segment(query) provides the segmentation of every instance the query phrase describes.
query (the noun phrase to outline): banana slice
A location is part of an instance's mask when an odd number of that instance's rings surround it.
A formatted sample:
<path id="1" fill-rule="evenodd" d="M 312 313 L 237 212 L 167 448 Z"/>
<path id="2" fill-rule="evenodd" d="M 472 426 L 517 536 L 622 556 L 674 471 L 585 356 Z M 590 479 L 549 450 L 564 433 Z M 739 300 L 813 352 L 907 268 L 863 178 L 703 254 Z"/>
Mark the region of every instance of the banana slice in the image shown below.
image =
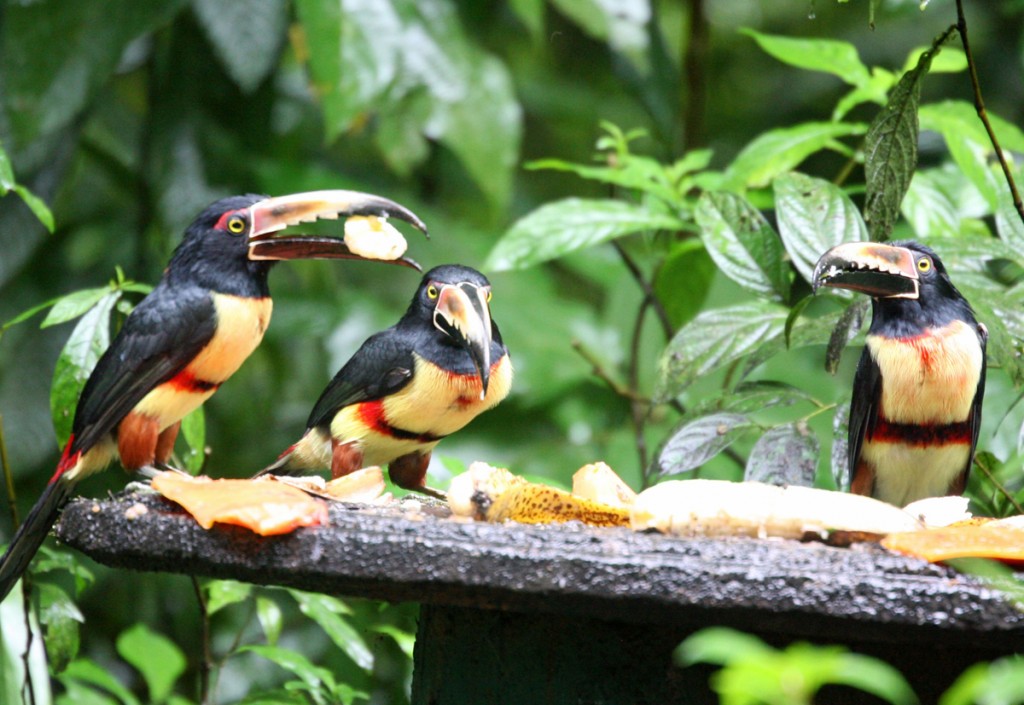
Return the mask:
<path id="1" fill-rule="evenodd" d="M 504 469 L 478 462 L 472 464 L 466 472 L 452 479 L 448 493 L 448 501 L 453 515 L 491 522 L 515 521 L 522 523 L 552 523 L 576 520 L 595 526 L 628 526 L 630 516 L 626 510 L 579 497 L 560 489 L 528 481 Z"/>
<path id="2" fill-rule="evenodd" d="M 407 243 L 403 235 L 393 226 L 388 223 L 386 218 L 375 216 L 352 216 L 346 220 L 344 228 L 344 243 L 353 253 L 370 259 L 387 260 L 396 260 L 404 254 L 407 248 Z"/>
<path id="3" fill-rule="evenodd" d="M 783 487 L 755 482 L 736 482 L 697 479 L 665 482 L 641 492 L 631 510 L 630 523 L 635 530 L 653 529 L 679 536 L 733 536 L 776 537 L 801 539 L 809 534 L 824 538 L 835 532 L 877 536 L 921 528 L 921 524 L 915 517 L 899 508 L 872 498 L 840 492 L 796 486 Z"/>

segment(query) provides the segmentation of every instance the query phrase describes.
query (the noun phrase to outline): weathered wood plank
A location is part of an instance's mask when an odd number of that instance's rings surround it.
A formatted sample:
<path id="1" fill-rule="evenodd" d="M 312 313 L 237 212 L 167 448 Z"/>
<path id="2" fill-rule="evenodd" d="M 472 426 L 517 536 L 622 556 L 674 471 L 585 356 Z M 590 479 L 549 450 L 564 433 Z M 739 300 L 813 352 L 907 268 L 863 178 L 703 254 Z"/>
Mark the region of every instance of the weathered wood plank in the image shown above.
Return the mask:
<path id="1" fill-rule="evenodd" d="M 970 577 L 868 545 L 848 549 L 784 540 L 722 539 L 679 539 L 618 529 L 595 529 L 578 525 L 524 526 L 456 522 L 443 517 L 443 506 L 417 512 L 397 508 L 363 509 L 332 505 L 330 526 L 301 530 L 284 537 L 262 538 L 232 526 L 205 531 L 172 504 L 152 495 L 129 495 L 102 501 L 79 499 L 67 506 L 56 532 L 62 541 L 101 562 L 115 567 L 196 574 L 386 600 L 560 614 L 637 623 L 728 624 L 763 633 L 827 639 L 854 629 L 860 641 L 976 645 L 989 649 L 1012 648 L 1024 642 L 1024 616 L 994 591 Z M 149 511 L 130 520 L 125 511 L 138 502 Z"/>

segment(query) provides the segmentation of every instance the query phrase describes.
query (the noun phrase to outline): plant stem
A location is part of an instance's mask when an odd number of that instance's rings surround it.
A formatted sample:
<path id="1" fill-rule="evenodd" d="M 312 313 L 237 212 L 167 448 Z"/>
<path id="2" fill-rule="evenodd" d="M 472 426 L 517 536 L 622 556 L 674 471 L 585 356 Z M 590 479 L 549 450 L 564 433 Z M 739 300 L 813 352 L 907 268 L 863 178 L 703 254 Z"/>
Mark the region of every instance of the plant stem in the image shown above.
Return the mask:
<path id="1" fill-rule="evenodd" d="M 957 13 L 958 19 L 957 25 L 967 62 L 976 111 L 985 128 L 996 154 L 1012 196 L 1014 206 L 1020 218 L 1024 223 L 1024 206 L 1008 163 L 989 120 L 982 96 L 974 58 L 970 48 L 967 25 L 963 5 L 963 0 L 956 0 Z"/>
<path id="2" fill-rule="evenodd" d="M 1005 496 L 1010 503 L 1015 509 L 1018 514 L 1024 514 L 1024 508 L 1015 498 L 1011 492 L 1002 485 L 995 476 L 993 472 L 982 462 L 975 458 L 974 463 L 998 491 Z"/>
<path id="3" fill-rule="evenodd" d="M 4 477 L 6 488 L 8 503 L 15 529 L 21 524 L 16 502 L 16 492 L 13 479 L 13 474 L 9 465 L 4 432 L 2 414 L 0 414 L 0 464 Z"/>
<path id="4" fill-rule="evenodd" d="M 198 666 L 199 670 L 199 694 L 198 701 L 200 705 L 206 705 L 209 701 L 209 684 L 213 661 L 211 649 L 211 639 L 209 615 L 206 600 L 202 592 L 202 588 L 196 576 L 190 576 L 199 609 L 201 624 L 202 655 Z"/>

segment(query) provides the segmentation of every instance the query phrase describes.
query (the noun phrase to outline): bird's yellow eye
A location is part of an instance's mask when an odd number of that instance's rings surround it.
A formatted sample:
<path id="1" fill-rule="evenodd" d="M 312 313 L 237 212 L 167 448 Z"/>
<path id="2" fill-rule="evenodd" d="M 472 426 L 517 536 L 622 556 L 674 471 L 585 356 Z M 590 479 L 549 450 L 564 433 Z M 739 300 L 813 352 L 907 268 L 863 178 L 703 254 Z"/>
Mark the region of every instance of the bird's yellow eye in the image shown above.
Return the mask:
<path id="1" fill-rule="evenodd" d="M 227 222 L 227 229 L 234 234 L 240 234 L 245 231 L 247 225 L 243 217 L 235 215 L 229 218 Z"/>
<path id="2" fill-rule="evenodd" d="M 927 272 L 931 269 L 932 263 L 929 257 L 924 257 L 918 261 L 917 266 L 920 272 Z"/>
<path id="3" fill-rule="evenodd" d="M 438 298 L 439 293 L 437 287 L 433 285 L 429 285 L 427 289 L 427 294 L 428 298 L 433 299 Z"/>

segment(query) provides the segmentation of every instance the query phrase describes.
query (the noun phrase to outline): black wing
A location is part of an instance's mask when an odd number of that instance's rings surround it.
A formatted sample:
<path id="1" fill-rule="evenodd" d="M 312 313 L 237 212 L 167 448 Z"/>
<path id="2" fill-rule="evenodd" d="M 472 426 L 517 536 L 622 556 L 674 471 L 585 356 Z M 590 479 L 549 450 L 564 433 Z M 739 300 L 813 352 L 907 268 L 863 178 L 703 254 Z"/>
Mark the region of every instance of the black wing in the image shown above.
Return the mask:
<path id="1" fill-rule="evenodd" d="M 89 449 L 112 431 L 146 394 L 184 369 L 212 338 L 216 329 L 216 313 L 211 293 L 197 287 L 168 287 L 161 282 L 132 312 L 110 346 L 101 357 L 86 383 L 77 405 L 73 426 L 73 452 Z"/>
<path id="2" fill-rule="evenodd" d="M 876 425 L 881 396 L 881 374 L 879 366 L 871 355 L 868 346 L 865 345 L 854 376 L 849 422 L 848 445 L 848 481 L 852 482 L 859 458 L 864 437 Z"/>
<path id="3" fill-rule="evenodd" d="M 307 428 L 329 425 L 338 411 L 343 407 L 362 402 L 380 399 L 401 389 L 411 380 L 415 363 L 413 354 L 414 342 L 396 328 L 390 328 L 370 337 L 338 372 L 316 402 L 307 422 Z"/>
<path id="4" fill-rule="evenodd" d="M 979 323 L 976 328 L 982 353 L 981 360 L 981 365 L 977 390 L 972 403 L 969 419 L 972 438 L 971 445 L 971 451 L 964 472 L 963 480 L 965 488 L 973 461 L 979 435 L 986 377 L 987 357 L 987 342 L 988 334 L 987 329 L 984 325 Z"/>

